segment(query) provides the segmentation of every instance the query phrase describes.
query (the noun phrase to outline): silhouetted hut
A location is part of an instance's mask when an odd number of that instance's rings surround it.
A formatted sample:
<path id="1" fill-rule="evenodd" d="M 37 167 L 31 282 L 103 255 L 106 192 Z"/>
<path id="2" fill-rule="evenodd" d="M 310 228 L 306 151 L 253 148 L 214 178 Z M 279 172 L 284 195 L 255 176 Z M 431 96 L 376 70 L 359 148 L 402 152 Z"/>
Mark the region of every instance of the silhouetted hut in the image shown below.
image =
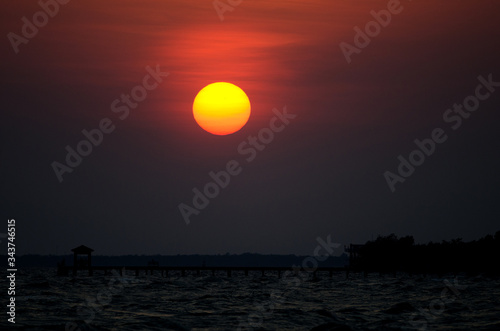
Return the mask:
<path id="1" fill-rule="evenodd" d="M 89 272 L 89 275 L 92 275 L 91 255 L 94 250 L 86 246 L 82 245 L 80 246 L 75 248 L 71 250 L 74 254 L 73 273 L 75 276 L 78 268 L 79 269 L 84 268 L 88 268 Z M 78 260 L 78 255 L 87 255 L 87 259 L 82 259 Z"/>

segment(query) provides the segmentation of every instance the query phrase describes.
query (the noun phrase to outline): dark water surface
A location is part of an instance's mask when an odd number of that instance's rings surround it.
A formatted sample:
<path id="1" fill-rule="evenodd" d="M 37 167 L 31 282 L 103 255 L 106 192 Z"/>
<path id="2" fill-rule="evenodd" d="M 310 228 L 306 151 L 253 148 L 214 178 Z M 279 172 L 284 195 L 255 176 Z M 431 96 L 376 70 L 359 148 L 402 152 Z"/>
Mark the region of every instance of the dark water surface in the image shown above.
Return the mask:
<path id="1" fill-rule="evenodd" d="M 348 281 L 343 273 L 336 274 L 330 279 L 326 273 L 318 279 L 293 277 L 279 279 L 275 273 L 262 277 L 259 272 L 248 276 L 236 273 L 230 279 L 223 273 L 213 276 L 209 274 L 182 276 L 174 274 L 165 279 L 158 275 L 137 277 L 130 271 L 125 272 L 124 276 L 99 274 L 89 277 L 56 276 L 56 269 L 34 269 L 18 272 L 16 290 L 16 320 L 15 329 L 36 330 L 166 330 L 238 330 L 316 330 L 500 330 L 500 280 L 482 276 L 470 277 L 463 276 L 438 278 L 434 276 L 385 275 L 371 274 L 364 278 L 359 274 L 353 274 Z M 5 312 L 2 330 L 8 326 Z"/>

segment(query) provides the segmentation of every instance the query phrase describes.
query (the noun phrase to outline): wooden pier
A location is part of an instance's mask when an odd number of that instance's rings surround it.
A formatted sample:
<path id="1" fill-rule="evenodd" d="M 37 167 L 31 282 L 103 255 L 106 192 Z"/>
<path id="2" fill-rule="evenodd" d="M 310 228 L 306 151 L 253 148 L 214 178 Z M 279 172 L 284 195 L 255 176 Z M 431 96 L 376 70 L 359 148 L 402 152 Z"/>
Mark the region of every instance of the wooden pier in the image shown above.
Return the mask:
<path id="1" fill-rule="evenodd" d="M 74 254 L 73 265 L 69 266 L 65 265 L 64 261 L 58 264 L 57 274 L 60 275 L 78 274 L 78 271 L 87 271 L 89 276 L 93 275 L 95 271 L 102 271 L 104 275 L 110 274 L 116 272 L 123 276 L 124 271 L 133 271 L 137 277 L 142 273 L 146 275 L 152 275 L 156 273 L 164 278 L 175 273 L 181 276 L 192 275 L 210 274 L 214 276 L 223 272 L 230 278 L 234 273 L 239 273 L 248 276 L 250 272 L 255 273 L 259 273 L 263 276 L 276 273 L 279 279 L 284 272 L 296 274 L 301 270 L 308 272 L 308 270 L 303 268 L 268 266 L 264 267 L 254 266 L 234 266 L 232 267 L 226 266 L 159 266 L 158 262 L 154 260 L 143 266 L 128 266 L 124 265 L 114 266 L 93 266 L 91 257 L 93 250 L 86 246 L 82 245 L 71 250 Z M 315 278 L 319 274 L 327 273 L 331 278 L 335 272 L 346 272 L 346 278 L 353 269 L 348 267 L 318 267 L 309 271 Z M 85 257 L 81 258 L 82 254 Z"/>
<path id="2" fill-rule="evenodd" d="M 229 277 L 236 273 L 248 276 L 250 272 L 255 273 L 259 273 L 263 276 L 272 274 L 281 277 L 282 274 L 288 271 L 290 273 L 299 273 L 299 268 L 296 270 L 290 267 L 244 267 L 206 266 L 89 266 L 72 266 L 58 265 L 58 275 L 67 275 L 71 273 L 75 275 L 80 271 L 88 271 L 88 275 L 92 275 L 97 271 L 101 271 L 103 275 L 110 274 L 115 270 L 122 276 L 124 271 L 133 271 L 137 277 L 141 274 L 148 275 L 156 274 L 165 277 L 172 275 L 178 275 L 182 276 L 193 275 L 197 276 L 211 274 L 212 276 L 219 275 L 221 273 L 225 274 Z M 343 267 L 318 267 L 311 272 L 313 277 L 317 277 L 319 273 L 324 274 L 328 274 L 331 278 L 335 272 L 344 272 L 348 273 L 350 269 Z"/>

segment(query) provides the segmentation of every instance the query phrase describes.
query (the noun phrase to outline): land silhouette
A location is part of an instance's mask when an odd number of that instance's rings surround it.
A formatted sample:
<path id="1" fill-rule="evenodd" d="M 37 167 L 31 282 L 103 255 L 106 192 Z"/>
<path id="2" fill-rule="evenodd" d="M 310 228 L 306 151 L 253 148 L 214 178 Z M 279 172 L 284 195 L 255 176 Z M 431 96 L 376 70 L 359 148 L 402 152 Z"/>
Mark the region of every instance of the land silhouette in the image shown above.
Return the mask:
<path id="1" fill-rule="evenodd" d="M 350 267 L 371 272 L 389 272 L 402 271 L 410 273 L 448 273 L 465 272 L 470 274 L 485 273 L 500 274 L 500 230 L 494 235 L 488 235 L 475 241 L 464 242 L 459 238 L 448 241 L 444 240 L 439 243 L 430 242 L 426 244 L 415 244 L 413 236 L 397 237 L 394 233 L 387 236 L 380 236 L 376 239 L 358 247 L 355 256 L 351 256 Z"/>
<path id="2" fill-rule="evenodd" d="M 360 245 L 346 245 L 346 252 L 339 256 L 332 256 L 318 264 L 319 267 L 344 267 L 353 271 L 376 272 L 384 273 L 405 272 L 412 274 L 425 274 L 434 273 L 439 274 L 465 272 L 469 274 L 487 273 L 496 275 L 500 275 L 500 230 L 493 235 L 488 235 L 477 240 L 465 242 L 460 238 L 438 242 L 430 242 L 426 244 L 416 244 L 413 236 L 398 237 L 394 234 L 379 236 L 375 239 Z M 209 255 L 192 254 L 188 255 L 128 255 L 114 256 L 96 255 L 92 257 L 92 265 L 97 266 L 117 265 L 128 266 L 150 266 L 153 260 L 156 266 L 196 266 L 211 267 L 215 266 L 224 267 L 291 267 L 295 265 L 300 265 L 307 256 L 247 253 L 241 254 L 227 254 Z M 73 260 L 73 255 L 46 255 L 28 254 L 17 257 L 18 265 L 22 268 L 54 267 L 62 261 L 70 265 Z"/>

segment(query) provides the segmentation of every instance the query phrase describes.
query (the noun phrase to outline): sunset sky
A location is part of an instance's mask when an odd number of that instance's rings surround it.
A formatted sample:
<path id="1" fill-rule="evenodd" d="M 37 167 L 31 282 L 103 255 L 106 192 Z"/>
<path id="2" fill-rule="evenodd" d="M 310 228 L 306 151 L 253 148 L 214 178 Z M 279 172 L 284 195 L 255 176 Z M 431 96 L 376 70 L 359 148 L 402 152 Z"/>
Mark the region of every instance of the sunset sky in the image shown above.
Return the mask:
<path id="1" fill-rule="evenodd" d="M 478 76 L 500 82 L 500 2 L 496 1 L 412 0 L 391 3 L 400 11 L 347 61 L 339 44 L 355 45 L 355 26 L 364 31 L 366 23 L 375 20 L 370 11 L 388 10 L 388 1 L 329 0 L 244 0 L 220 18 L 211 0 L 102 1 L 92 0 L 63 3 L 33 37 L 13 47 L 11 32 L 23 38 L 23 16 L 33 23 L 33 15 L 42 10 L 38 1 L 8 1 L 0 13 L 0 26 L 3 37 L 0 47 L 2 138 L 0 152 L 2 233 L 6 232 L 8 218 L 17 219 L 16 253 L 65 254 L 82 243 L 94 249 L 96 254 L 217 254 L 250 252 L 311 255 L 318 237 L 330 236 L 338 244 L 363 243 L 381 234 L 413 235 L 418 243 L 461 237 L 470 241 L 500 229 L 499 191 L 500 181 L 500 84 L 481 88 L 484 99 L 455 130 L 443 117 L 447 110 L 477 92 Z M 250 121 L 237 133 L 220 137 L 203 131 L 193 119 L 192 106 L 196 94 L 206 85 L 220 81 L 233 83 L 245 91 L 252 105 Z M 234 159 L 242 169 L 187 225 L 178 207 L 182 203 L 193 206 L 193 190 L 213 181 L 208 173 L 222 171 Z M 398 174 L 399 154 L 406 158 L 417 147 L 413 140 L 426 140 L 437 127 L 448 137 L 392 192 L 383 174 L 387 171 Z M 94 130 L 106 117 L 114 128 L 75 169 L 58 180 L 52 162 L 66 163 L 67 146 L 74 148 L 85 138 L 81 130 Z M 259 133 L 284 106 L 289 114 L 297 115 L 251 161 L 237 147 Z M 164 75 L 148 82 L 159 84 L 122 119 L 123 112 L 114 112 L 111 105 L 137 86 L 156 68 Z"/>

